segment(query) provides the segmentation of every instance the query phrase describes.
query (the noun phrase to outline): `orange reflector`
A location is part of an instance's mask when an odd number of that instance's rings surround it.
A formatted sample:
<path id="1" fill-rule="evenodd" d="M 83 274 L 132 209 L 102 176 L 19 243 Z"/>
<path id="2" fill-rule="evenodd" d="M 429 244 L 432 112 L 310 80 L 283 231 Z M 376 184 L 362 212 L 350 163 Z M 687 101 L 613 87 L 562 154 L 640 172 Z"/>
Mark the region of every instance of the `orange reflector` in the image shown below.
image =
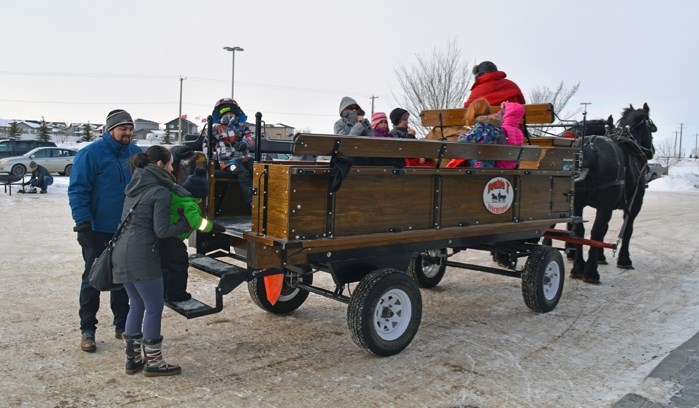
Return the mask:
<path id="1" fill-rule="evenodd" d="M 264 282 L 267 299 L 271 304 L 271 305 L 275 305 L 277 301 L 280 296 L 283 284 L 284 275 L 281 273 L 277 274 L 264 276 Z"/>

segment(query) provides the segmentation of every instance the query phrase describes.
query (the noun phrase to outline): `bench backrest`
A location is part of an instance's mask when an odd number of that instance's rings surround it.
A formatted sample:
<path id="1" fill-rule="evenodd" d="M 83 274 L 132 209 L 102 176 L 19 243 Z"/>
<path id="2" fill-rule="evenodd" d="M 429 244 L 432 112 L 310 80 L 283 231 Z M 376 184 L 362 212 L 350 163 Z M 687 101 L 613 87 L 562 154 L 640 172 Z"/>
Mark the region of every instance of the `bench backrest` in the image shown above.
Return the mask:
<path id="1" fill-rule="evenodd" d="M 454 108 L 450 109 L 425 110 L 420 113 L 422 126 L 439 126 L 443 127 L 452 126 L 461 126 L 465 125 L 465 120 L 466 108 Z M 523 105 L 525 111 L 525 115 L 523 119 L 523 124 L 548 124 L 554 122 L 554 116 L 553 105 L 548 102 L 543 104 L 527 104 Z M 500 106 L 491 106 L 491 112 L 495 113 L 500 110 Z"/>
<path id="2" fill-rule="evenodd" d="M 518 146 L 489 144 L 475 144 L 446 141 L 367 137 L 313 134 L 299 134 L 295 136 L 293 154 L 297 155 L 318 156 L 331 156 L 336 154 L 351 157 L 369 157 L 400 158 L 411 157 L 434 158 L 441 157 L 445 159 L 458 158 L 478 158 L 482 160 L 536 160 L 540 155 L 541 148 L 537 146 Z"/>

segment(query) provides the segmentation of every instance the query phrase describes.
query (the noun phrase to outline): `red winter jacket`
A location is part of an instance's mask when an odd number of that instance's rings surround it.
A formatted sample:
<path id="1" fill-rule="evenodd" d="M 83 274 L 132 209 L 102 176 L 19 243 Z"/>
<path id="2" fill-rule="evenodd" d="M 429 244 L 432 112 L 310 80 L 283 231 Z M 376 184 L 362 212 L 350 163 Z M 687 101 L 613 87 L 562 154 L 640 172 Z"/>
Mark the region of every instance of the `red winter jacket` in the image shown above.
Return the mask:
<path id="1" fill-rule="evenodd" d="M 516 102 L 521 104 L 525 104 L 525 99 L 520 89 L 513 81 L 506 79 L 506 73 L 501 71 L 485 73 L 478 77 L 472 87 L 468 98 L 464 104 L 464 107 L 468 107 L 471 102 L 482 97 L 489 101 L 491 106 L 498 106 L 503 102 Z"/>

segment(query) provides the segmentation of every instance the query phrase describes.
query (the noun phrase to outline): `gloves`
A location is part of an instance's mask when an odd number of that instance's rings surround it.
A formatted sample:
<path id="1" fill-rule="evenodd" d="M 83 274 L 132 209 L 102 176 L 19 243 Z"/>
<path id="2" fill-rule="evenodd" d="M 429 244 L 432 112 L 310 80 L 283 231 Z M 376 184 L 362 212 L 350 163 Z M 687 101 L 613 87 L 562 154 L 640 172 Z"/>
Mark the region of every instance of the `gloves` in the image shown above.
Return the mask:
<path id="1" fill-rule="evenodd" d="M 213 225 L 211 232 L 214 233 L 222 233 L 226 231 L 226 227 L 221 224 L 214 222 Z"/>
<path id="2" fill-rule="evenodd" d="M 236 151 L 241 152 L 247 151 L 248 147 L 246 143 L 242 141 L 235 143 L 234 146 L 233 146 Z"/>
<path id="3" fill-rule="evenodd" d="M 182 208 L 178 208 L 179 219 L 182 220 L 184 220 L 186 224 L 186 227 L 185 232 L 188 233 L 192 231 L 192 228 L 189 222 L 184 213 L 184 209 Z"/>
<path id="4" fill-rule="evenodd" d="M 77 239 L 79 243 L 82 247 L 90 247 L 94 246 L 94 235 L 90 223 L 82 223 L 84 224 L 76 225 L 73 229 L 74 232 L 77 232 Z"/>

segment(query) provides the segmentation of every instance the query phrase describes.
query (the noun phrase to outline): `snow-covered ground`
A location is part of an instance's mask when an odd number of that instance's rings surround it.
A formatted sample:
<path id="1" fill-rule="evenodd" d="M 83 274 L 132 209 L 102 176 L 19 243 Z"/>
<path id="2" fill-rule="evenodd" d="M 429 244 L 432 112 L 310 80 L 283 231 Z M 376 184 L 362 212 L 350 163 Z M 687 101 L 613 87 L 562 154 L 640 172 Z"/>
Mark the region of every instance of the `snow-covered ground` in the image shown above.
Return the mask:
<path id="1" fill-rule="evenodd" d="M 534 314 L 524 305 L 518 279 L 448 267 L 444 280 L 433 290 L 421 290 L 423 305 L 422 324 L 412 344 L 396 357 L 378 358 L 358 349 L 349 336 L 345 305 L 312 294 L 300 309 L 287 316 L 270 315 L 253 304 L 244 286 L 225 296 L 222 313 L 188 321 L 166 308 L 163 318 L 164 358 L 183 367 L 183 375 L 154 381 L 124 374 L 122 343 L 113 337 L 107 294 L 102 297 L 97 336 L 98 352 L 90 354 L 79 351 L 77 299 L 82 263 L 66 196 L 68 177 L 56 177 L 48 195 L 0 194 L 4 234 L 0 234 L 0 307 L 3 311 L 0 351 L 3 357 L 0 373 L 0 406 L 266 406 L 512 407 L 608 407 L 628 393 L 637 393 L 663 405 L 676 389 L 674 384 L 645 379 L 665 356 L 699 331 L 699 271 L 696 266 L 699 252 L 696 235 L 699 164 L 687 160 L 670 169 L 669 175 L 652 182 L 636 224 L 630 251 L 636 270 L 620 270 L 612 264 L 599 267 L 603 284 L 596 286 L 566 278 L 562 298 L 555 310 L 546 314 Z M 190 274 L 189 289 L 197 299 L 213 302 L 215 282 L 209 275 Z M 457 254 L 454 261 L 492 266 L 488 252 L 467 250 Z M 621 225 L 621 212 L 614 213 L 607 240 L 613 240 Z M 327 274 L 318 274 L 316 283 L 332 290 L 332 282 Z"/>

